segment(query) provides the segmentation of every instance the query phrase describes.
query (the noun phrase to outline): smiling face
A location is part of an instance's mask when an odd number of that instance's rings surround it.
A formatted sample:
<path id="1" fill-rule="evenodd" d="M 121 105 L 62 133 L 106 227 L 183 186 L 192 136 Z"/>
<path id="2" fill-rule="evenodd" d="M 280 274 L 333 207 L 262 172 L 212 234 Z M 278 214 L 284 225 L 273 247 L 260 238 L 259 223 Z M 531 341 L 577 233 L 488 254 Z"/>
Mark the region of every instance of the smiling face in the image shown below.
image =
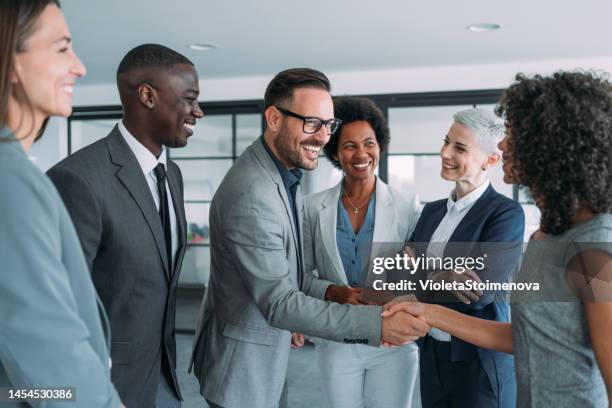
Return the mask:
<path id="1" fill-rule="evenodd" d="M 159 83 L 155 88 L 156 94 L 156 100 L 150 115 L 155 119 L 155 124 L 153 136 L 158 144 L 173 148 L 186 146 L 188 137 L 192 136 L 197 119 L 203 118 L 204 114 L 197 101 L 199 93 L 198 76 L 194 66 L 187 64 L 178 64 L 168 69 L 160 69 Z"/>
<path id="2" fill-rule="evenodd" d="M 498 148 L 502 151 L 502 167 L 504 175 L 503 178 L 504 182 L 508 184 L 515 184 L 516 182 L 513 172 L 514 172 L 514 165 L 513 160 L 510 153 L 509 144 L 511 133 L 509 127 L 505 136 L 498 144 Z"/>
<path id="3" fill-rule="evenodd" d="M 267 117 L 269 126 L 273 132 L 277 129 L 273 140 L 274 150 L 279 159 L 288 169 L 297 168 L 312 170 L 317 167 L 319 154 L 322 148 L 330 139 L 324 125 L 314 134 L 307 134 L 303 132 L 303 120 L 290 116 L 284 115 L 274 107 L 269 107 Z M 299 88 L 294 91 L 290 106 L 282 106 L 282 107 L 305 117 L 316 117 L 323 120 L 328 120 L 334 117 L 333 103 L 330 94 L 325 90 L 313 88 Z"/>
<path id="4" fill-rule="evenodd" d="M 24 51 L 19 52 L 15 55 L 14 68 L 11 78 L 13 84 L 21 84 L 29 101 L 23 101 L 21 96 L 15 92 L 17 88 L 13 87 L 13 97 L 22 108 L 21 112 L 28 112 L 27 104 L 31 104 L 35 117 L 44 118 L 52 115 L 69 116 L 72 111 L 72 96 L 75 79 L 84 76 L 86 72 L 85 68 L 72 49 L 70 34 L 62 12 L 56 5 L 50 4 L 44 10 L 35 23 L 32 33 L 26 41 Z"/>
<path id="5" fill-rule="evenodd" d="M 349 181 L 370 179 L 374 177 L 374 173 L 378 165 L 380 153 L 380 148 L 374 131 L 371 125 L 366 121 L 361 120 L 348 123 L 343 125 L 338 140 L 338 148 L 337 153 L 334 157 L 340 164 L 347 180 Z"/>
<path id="6" fill-rule="evenodd" d="M 440 154 L 442 161 L 441 177 L 446 180 L 458 182 L 464 181 L 477 186 L 484 173 L 483 166 L 486 166 L 489 160 L 488 155 L 483 152 L 477 144 L 476 135 L 464 125 L 454 122 L 444 140 Z"/>

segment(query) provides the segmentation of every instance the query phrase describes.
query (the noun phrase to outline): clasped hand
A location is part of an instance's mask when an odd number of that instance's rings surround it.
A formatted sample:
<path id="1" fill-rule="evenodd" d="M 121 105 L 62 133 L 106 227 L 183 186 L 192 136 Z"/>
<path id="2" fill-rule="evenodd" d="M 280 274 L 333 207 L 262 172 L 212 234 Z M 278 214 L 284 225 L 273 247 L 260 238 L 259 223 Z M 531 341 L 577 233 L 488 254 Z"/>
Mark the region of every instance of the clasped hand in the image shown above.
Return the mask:
<path id="1" fill-rule="evenodd" d="M 382 326 L 382 346 L 399 346 L 411 343 L 421 337 L 425 336 L 431 329 L 424 315 L 425 308 L 423 304 L 419 303 L 413 295 L 399 296 L 384 306 Z"/>

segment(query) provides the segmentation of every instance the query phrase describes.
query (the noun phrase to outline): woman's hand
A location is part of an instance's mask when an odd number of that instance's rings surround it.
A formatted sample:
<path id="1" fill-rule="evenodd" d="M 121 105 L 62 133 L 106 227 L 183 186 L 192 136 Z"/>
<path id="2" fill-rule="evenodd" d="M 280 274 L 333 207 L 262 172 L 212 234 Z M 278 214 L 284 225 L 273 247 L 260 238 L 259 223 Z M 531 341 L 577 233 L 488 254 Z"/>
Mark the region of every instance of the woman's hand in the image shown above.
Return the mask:
<path id="1" fill-rule="evenodd" d="M 426 313 L 426 309 L 429 305 L 423 303 L 417 302 L 414 295 L 406 295 L 397 297 L 385 305 L 383 313 L 381 315 L 383 318 L 391 316 L 398 312 L 405 312 L 420 320 L 421 320 L 431 327 L 431 326 L 427 320 Z M 387 347 L 396 347 L 396 346 L 386 341 L 382 341 L 380 346 Z M 416 340 L 419 338 L 415 338 L 412 340 Z"/>
<path id="2" fill-rule="evenodd" d="M 363 300 L 363 288 L 354 288 L 349 286 L 329 285 L 325 293 L 325 301 L 331 301 L 342 304 L 363 305 L 370 304 Z"/>
<path id="3" fill-rule="evenodd" d="M 292 337 L 291 346 L 292 349 L 297 349 L 303 347 L 305 344 L 305 338 L 304 334 L 298 333 L 292 333 Z"/>

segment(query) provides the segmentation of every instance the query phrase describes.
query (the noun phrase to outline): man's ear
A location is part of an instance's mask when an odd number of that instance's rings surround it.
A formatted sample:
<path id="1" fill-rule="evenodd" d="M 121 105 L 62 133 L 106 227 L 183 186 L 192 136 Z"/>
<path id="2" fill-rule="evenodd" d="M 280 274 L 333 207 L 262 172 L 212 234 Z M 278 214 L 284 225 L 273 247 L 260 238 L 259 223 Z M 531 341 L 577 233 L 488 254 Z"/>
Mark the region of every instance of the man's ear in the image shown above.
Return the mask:
<path id="1" fill-rule="evenodd" d="M 279 131 L 282 124 L 283 115 L 280 111 L 273 106 L 269 106 L 264 112 L 264 116 L 266 121 L 266 125 L 271 131 L 275 133 Z"/>
<path id="2" fill-rule="evenodd" d="M 153 109 L 156 105 L 157 93 L 153 87 L 145 83 L 143 83 L 139 85 L 138 84 L 137 93 L 139 101 L 149 109 Z"/>

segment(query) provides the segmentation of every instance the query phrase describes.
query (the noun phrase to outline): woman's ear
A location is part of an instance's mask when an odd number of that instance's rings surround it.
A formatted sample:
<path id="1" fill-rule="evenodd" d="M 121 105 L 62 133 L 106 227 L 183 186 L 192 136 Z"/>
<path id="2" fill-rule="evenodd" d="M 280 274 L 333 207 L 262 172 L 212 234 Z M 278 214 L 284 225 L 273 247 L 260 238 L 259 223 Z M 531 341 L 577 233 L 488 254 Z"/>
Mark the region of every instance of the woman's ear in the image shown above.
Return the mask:
<path id="1" fill-rule="evenodd" d="M 484 171 L 494 166 L 500 161 L 501 157 L 502 156 L 498 153 L 492 153 L 494 154 L 489 154 L 485 163 L 483 164 L 482 169 Z"/>
<path id="2" fill-rule="evenodd" d="M 21 70 L 21 65 L 19 57 L 16 54 L 13 60 L 13 66 L 10 71 L 9 78 L 11 85 L 13 85 L 19 82 L 19 73 Z"/>

